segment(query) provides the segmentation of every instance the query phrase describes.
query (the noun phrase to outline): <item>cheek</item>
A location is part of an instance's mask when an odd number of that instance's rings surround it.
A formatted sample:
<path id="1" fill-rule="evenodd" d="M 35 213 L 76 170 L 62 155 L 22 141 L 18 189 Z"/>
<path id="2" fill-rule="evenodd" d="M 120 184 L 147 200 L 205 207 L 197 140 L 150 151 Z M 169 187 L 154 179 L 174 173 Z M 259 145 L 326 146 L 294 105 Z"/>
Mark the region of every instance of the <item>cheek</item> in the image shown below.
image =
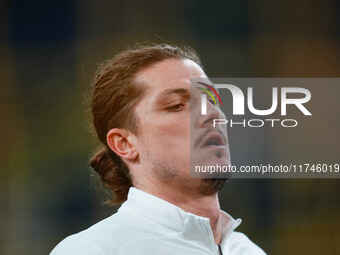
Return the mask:
<path id="1" fill-rule="evenodd" d="M 158 125 L 154 130 L 154 134 L 158 134 L 158 137 L 153 136 L 155 137 L 153 138 L 159 140 L 160 144 L 171 146 L 172 145 L 184 146 L 189 140 L 189 127 L 183 122 L 175 122 L 168 125 Z"/>
<path id="2" fill-rule="evenodd" d="M 177 122 L 170 125 L 159 125 L 155 126 L 154 131 L 151 135 L 153 137 L 149 140 L 153 140 L 152 148 L 148 149 L 153 151 L 152 152 L 155 158 L 167 163 L 169 165 L 178 170 L 181 169 L 187 169 L 190 165 L 190 135 L 189 133 L 190 129 L 186 123 Z"/>
<path id="3" fill-rule="evenodd" d="M 148 145 L 158 150 L 165 151 L 169 151 L 169 150 L 173 151 L 173 149 L 178 150 L 180 149 L 183 150 L 187 147 L 189 147 L 190 141 L 190 130 L 189 121 L 184 118 L 180 120 L 172 120 L 163 118 L 161 121 L 155 121 L 144 126 L 150 127 L 145 133 L 147 140 Z"/>

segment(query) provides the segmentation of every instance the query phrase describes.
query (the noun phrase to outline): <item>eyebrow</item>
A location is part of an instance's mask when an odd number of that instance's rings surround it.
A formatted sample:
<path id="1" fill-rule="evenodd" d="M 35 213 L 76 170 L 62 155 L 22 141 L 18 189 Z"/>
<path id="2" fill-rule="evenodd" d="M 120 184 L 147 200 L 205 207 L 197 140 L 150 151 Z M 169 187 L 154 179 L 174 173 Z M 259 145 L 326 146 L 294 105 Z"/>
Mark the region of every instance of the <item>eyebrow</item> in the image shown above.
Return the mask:
<path id="1" fill-rule="evenodd" d="M 176 89 L 171 88 L 170 89 L 166 89 L 161 92 L 158 96 L 156 102 L 158 102 L 170 95 L 175 94 L 186 97 L 188 98 L 190 95 L 190 93 L 188 89 L 184 88 L 174 88 Z"/>

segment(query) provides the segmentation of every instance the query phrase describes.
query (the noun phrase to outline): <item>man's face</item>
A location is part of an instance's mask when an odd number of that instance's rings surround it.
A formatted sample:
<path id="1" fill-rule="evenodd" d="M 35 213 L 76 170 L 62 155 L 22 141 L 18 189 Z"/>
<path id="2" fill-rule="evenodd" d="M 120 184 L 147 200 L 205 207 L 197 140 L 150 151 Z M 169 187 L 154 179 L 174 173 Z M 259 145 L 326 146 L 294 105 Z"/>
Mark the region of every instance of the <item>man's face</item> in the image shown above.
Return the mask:
<path id="1" fill-rule="evenodd" d="M 136 81 L 146 86 L 146 92 L 135 111 L 138 118 L 137 150 L 140 156 L 140 162 L 146 178 L 155 178 L 162 182 L 171 184 L 180 188 L 185 187 L 189 189 L 200 190 L 204 193 L 208 193 L 212 189 L 224 182 L 223 180 L 202 179 L 194 178 L 190 175 L 191 162 L 204 162 L 217 161 L 221 163 L 229 162 L 229 148 L 226 130 L 217 130 L 212 127 L 212 118 L 223 118 L 220 111 L 216 109 L 209 115 L 200 116 L 200 92 L 191 89 L 191 79 L 199 78 L 206 79 L 206 75 L 199 65 L 190 60 L 169 59 L 158 63 L 137 74 Z M 221 146 L 209 146 L 209 136 L 216 141 L 216 135 L 222 135 L 225 144 Z"/>

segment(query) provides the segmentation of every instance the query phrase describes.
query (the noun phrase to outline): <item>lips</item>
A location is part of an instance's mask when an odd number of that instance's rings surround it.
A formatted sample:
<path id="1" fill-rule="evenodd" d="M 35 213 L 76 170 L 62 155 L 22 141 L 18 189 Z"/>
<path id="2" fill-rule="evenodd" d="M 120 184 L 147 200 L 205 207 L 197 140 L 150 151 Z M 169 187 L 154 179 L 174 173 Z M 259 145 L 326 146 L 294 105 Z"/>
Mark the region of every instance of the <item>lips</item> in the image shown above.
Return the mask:
<path id="1" fill-rule="evenodd" d="M 226 144 L 226 142 L 224 138 L 220 133 L 216 132 L 212 132 L 208 134 L 203 141 L 202 146 L 202 147 L 211 146 L 225 146 Z"/>

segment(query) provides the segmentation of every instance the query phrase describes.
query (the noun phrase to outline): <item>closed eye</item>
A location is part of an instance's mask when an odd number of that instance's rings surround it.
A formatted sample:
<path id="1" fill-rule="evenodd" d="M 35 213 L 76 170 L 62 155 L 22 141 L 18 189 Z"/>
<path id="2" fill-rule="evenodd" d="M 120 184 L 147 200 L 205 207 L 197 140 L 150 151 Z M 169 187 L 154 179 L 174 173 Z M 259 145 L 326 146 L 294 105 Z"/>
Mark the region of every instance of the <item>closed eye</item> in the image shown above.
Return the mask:
<path id="1" fill-rule="evenodd" d="M 173 106 L 167 107 L 167 110 L 171 111 L 176 112 L 183 110 L 185 105 L 182 103 L 174 105 Z"/>

